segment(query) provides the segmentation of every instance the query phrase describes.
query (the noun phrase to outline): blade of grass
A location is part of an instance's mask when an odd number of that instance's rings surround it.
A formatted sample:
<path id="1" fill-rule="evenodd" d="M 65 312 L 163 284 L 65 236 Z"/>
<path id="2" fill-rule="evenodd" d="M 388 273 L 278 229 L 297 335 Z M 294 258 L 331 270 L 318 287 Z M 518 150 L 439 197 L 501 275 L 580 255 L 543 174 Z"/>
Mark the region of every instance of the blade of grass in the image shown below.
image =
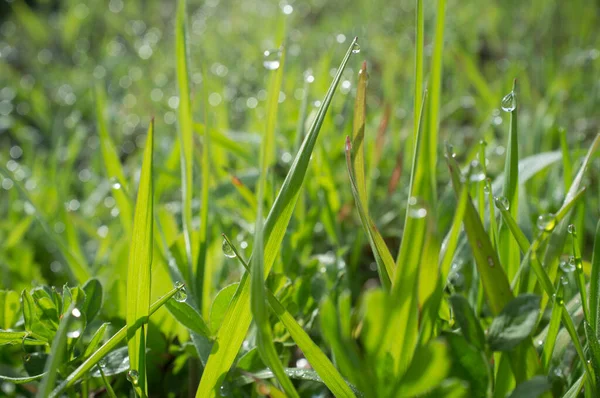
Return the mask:
<path id="1" fill-rule="evenodd" d="M 284 326 L 294 341 L 302 351 L 306 358 L 309 362 L 324 384 L 328 387 L 335 397 L 353 397 L 355 396 L 352 390 L 330 360 L 304 330 L 270 290 L 266 289 L 266 295 L 270 306 Z M 236 257 L 248 272 L 251 272 L 250 268 L 239 251 L 227 236 L 223 235 L 223 237 L 227 242 L 235 253 Z"/>
<path id="2" fill-rule="evenodd" d="M 415 55 L 415 83 L 413 117 L 414 126 L 413 127 L 413 139 L 416 143 L 416 139 L 422 110 L 421 106 L 423 99 L 422 99 L 424 87 L 423 86 L 423 67 L 424 31 L 424 27 L 423 4 L 422 0 L 416 0 L 416 32 Z"/>
<path id="3" fill-rule="evenodd" d="M 507 95 L 509 100 L 510 124 L 505 161 L 503 195 L 509 204 L 509 211 L 513 219 L 517 219 L 518 215 L 519 162 L 518 147 L 518 104 L 516 92 L 516 78 L 513 82 L 512 92 Z M 520 263 L 519 248 L 511 234 L 507 225 L 501 222 L 499 226 L 498 239 L 499 237 L 498 248 L 500 260 L 504 266 L 509 280 L 513 278 L 516 273 Z"/>
<path id="4" fill-rule="evenodd" d="M 186 0 L 179 0 L 178 4 L 175 29 L 175 41 L 177 85 L 179 95 L 178 118 L 178 131 L 180 143 L 181 184 L 182 198 L 182 219 L 187 265 L 187 280 L 193 297 L 199 297 L 194 280 L 194 271 L 193 267 L 191 235 L 192 231 L 192 206 L 193 184 L 193 122 L 189 83 L 189 67 L 188 62 L 186 4 Z"/>
<path id="5" fill-rule="evenodd" d="M 329 89 L 291 167 L 270 211 L 264 226 L 265 245 L 264 270 L 266 278 L 274 262 L 289 222 L 307 170 L 310 158 L 326 113 L 347 63 L 357 42 L 356 37 L 350 45 L 344 57 Z M 251 315 L 249 310 L 250 292 L 247 274 L 245 274 L 233 298 L 217 335 L 218 346 L 214 346 L 203 374 L 196 396 L 201 397 L 216 397 L 219 393 L 219 388 L 227 372 L 231 366 L 248 330 L 251 320 Z"/>
<path id="6" fill-rule="evenodd" d="M 211 161 L 210 154 L 211 150 L 210 131 L 210 124 L 208 118 L 208 89 L 205 81 L 202 90 L 203 100 L 204 118 L 206 133 L 203 138 L 202 147 L 202 163 L 201 167 L 202 173 L 202 181 L 200 219 L 199 241 L 198 246 L 199 248 L 196 267 L 196 286 L 195 290 L 200 301 L 198 304 L 201 313 L 206 319 L 209 315 L 210 309 L 210 302 L 212 290 L 212 269 L 207 262 L 208 236 L 209 230 L 208 219 L 210 204 L 209 192 L 210 176 L 210 165 Z M 202 76 L 208 76 L 203 64 L 202 71 Z"/>
<path id="7" fill-rule="evenodd" d="M 578 243 L 577 232 L 574 225 L 569 225 L 568 230 L 572 237 L 573 258 L 575 262 L 576 283 L 578 288 L 581 299 L 581 303 L 583 310 L 584 315 L 589 327 L 589 322 L 591 321 L 587 298 L 585 276 L 583 270 L 583 264 L 580 247 Z M 597 375 L 600 377 L 600 374 Z"/>
<path id="8" fill-rule="evenodd" d="M 251 310 L 257 329 L 257 346 L 259 354 L 265 363 L 273 372 L 287 395 L 291 397 L 299 397 L 291 381 L 285 372 L 274 345 L 267 304 L 265 282 L 263 220 L 263 208 L 265 189 L 267 181 L 269 165 L 273 162 L 275 155 L 275 127 L 277 116 L 279 96 L 283 69 L 281 65 L 272 76 L 269 91 L 269 100 L 267 112 L 267 124 L 260 151 L 260 174 L 257 191 L 257 216 L 255 226 L 253 255 L 251 261 Z"/>
<path id="9" fill-rule="evenodd" d="M 131 371 L 138 371 L 139 378 L 137 385 L 133 384 L 137 393 L 143 397 L 147 396 L 146 363 L 146 338 L 147 332 L 143 326 L 140 331 L 137 326 L 147 323 L 149 314 L 151 290 L 151 268 L 153 253 L 153 220 L 154 216 L 153 183 L 154 119 L 152 120 L 148 130 L 134 216 L 132 235 L 130 246 L 127 283 L 127 309 L 126 316 L 128 331 L 127 337 Z"/>
<path id="10" fill-rule="evenodd" d="M 62 319 L 58 329 L 51 345 L 51 352 L 46 362 L 44 370 L 44 376 L 41 382 L 36 396 L 40 398 L 47 397 L 53 389 L 58 375 L 58 369 L 69 358 L 65 358 L 66 350 L 68 339 L 68 332 L 72 323 L 76 322 L 78 317 L 81 317 L 81 312 L 75 308 L 74 302 L 69 308 Z"/>
<path id="11" fill-rule="evenodd" d="M 99 363 L 99 361 L 114 349 L 127 337 L 129 327 L 125 326 L 118 331 L 97 350 L 86 359 L 83 363 L 64 379 L 64 381 L 55 388 L 49 396 L 51 398 L 58 397 L 68 388 L 72 386 L 94 367 Z M 169 292 L 152 304 L 149 311 L 149 317 L 153 314 L 165 304 L 169 300 L 185 286 L 181 285 L 169 291 Z M 142 324 L 134 325 L 135 330 L 141 328 Z"/>
<path id="12" fill-rule="evenodd" d="M 560 327 L 560 322 L 562 314 L 562 306 L 558 304 L 555 299 L 553 305 L 548 330 L 544 343 L 542 355 L 542 364 L 544 372 L 548 372 L 551 362 L 553 352 Z M 562 285 L 559 280 L 555 295 L 558 297 L 562 297 Z"/>
<path id="13" fill-rule="evenodd" d="M 352 192 L 362 225 L 366 233 L 375 258 L 380 279 L 383 287 L 389 291 L 391 288 L 391 282 L 394 274 L 395 264 L 392 256 L 383 239 L 379 233 L 369 215 L 368 208 L 367 188 L 365 179 L 364 160 L 364 152 L 366 97 L 366 91 L 367 77 L 366 62 L 364 62 L 360 71 L 354 112 L 354 123 L 352 141 L 347 136 L 345 148 L 346 158 L 346 163 L 351 184 Z"/>

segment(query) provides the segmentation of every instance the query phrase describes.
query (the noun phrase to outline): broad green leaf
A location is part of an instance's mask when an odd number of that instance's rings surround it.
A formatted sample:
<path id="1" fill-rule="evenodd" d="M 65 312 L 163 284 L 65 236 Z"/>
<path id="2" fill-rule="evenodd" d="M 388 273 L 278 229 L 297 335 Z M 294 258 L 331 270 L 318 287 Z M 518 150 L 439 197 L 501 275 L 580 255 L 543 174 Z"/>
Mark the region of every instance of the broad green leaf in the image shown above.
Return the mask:
<path id="1" fill-rule="evenodd" d="M 191 331 L 205 337 L 210 338 L 212 334 L 201 315 L 190 305 L 185 302 L 181 302 L 174 300 L 166 302 L 166 308 L 175 318 L 179 322 Z"/>
<path id="2" fill-rule="evenodd" d="M 403 396 L 407 397 L 416 396 L 426 393 L 434 388 L 438 385 L 445 379 L 451 368 L 452 361 L 447 344 L 442 340 L 433 340 L 423 347 L 417 348 L 412 361 L 400 383 L 398 389 L 398 396 Z"/>
<path id="3" fill-rule="evenodd" d="M 540 297 L 533 294 L 523 294 L 518 296 L 507 304 L 500 314 L 494 318 L 489 328 L 487 338 L 491 349 L 495 351 L 508 351 L 514 348 L 520 343 L 529 337 L 536 326 L 537 320 L 540 310 Z"/>
<path id="4" fill-rule="evenodd" d="M 491 395 L 492 387 L 492 370 L 490 367 L 489 362 L 486 358 L 485 353 L 468 343 L 464 337 L 453 333 L 444 333 L 443 335 L 450 347 L 452 354 L 453 365 L 451 375 L 459 377 L 468 381 L 470 386 L 470 396 L 474 398 L 486 398 Z"/>
<path id="5" fill-rule="evenodd" d="M 122 347 L 112 351 L 96 366 L 94 370 L 90 373 L 92 377 L 101 377 L 101 371 L 106 376 L 111 376 L 123 373 L 128 371 L 130 367 L 130 364 L 128 356 L 127 347 Z"/>
<path id="6" fill-rule="evenodd" d="M 102 306 L 103 293 L 102 286 L 97 279 L 90 279 L 82 288 L 85 294 L 85 301 L 82 310 L 86 317 L 88 323 L 92 321 L 99 312 Z"/>
<path id="7" fill-rule="evenodd" d="M 0 290 L 0 329 L 9 329 L 13 327 L 17 321 L 19 317 L 21 306 L 18 293 L 13 291 L 7 290 Z"/>
<path id="8" fill-rule="evenodd" d="M 106 174 L 111 183 L 112 193 L 119 211 L 119 217 L 123 228 L 127 236 L 131 236 L 132 220 L 132 204 L 129 195 L 129 188 L 120 161 L 117 150 L 107 129 L 105 113 L 107 108 L 104 88 L 97 84 L 95 94 L 97 127 L 104 166 Z"/>
<path id="9" fill-rule="evenodd" d="M 551 390 L 551 386 L 546 376 L 536 376 L 531 379 L 519 384 L 512 392 L 509 398 L 537 398 L 543 395 L 546 392 Z"/>
<path id="10" fill-rule="evenodd" d="M 76 369 L 61 382 L 52 392 L 48 397 L 58 397 L 68 388 L 72 386 L 96 365 L 100 362 L 100 360 L 117 347 L 128 335 L 128 329 L 125 325 L 97 350 L 92 354 Z M 170 291 L 154 303 L 150 308 L 149 315 L 151 316 L 178 292 L 184 286 L 179 286 Z M 141 328 L 142 324 L 137 324 L 133 326 L 136 329 Z"/>
<path id="11" fill-rule="evenodd" d="M 180 157 L 182 204 L 182 219 L 187 269 L 186 277 L 193 296 L 197 296 L 195 280 L 193 273 L 192 248 L 191 238 L 192 230 L 192 210 L 193 182 L 193 152 L 194 147 L 193 134 L 193 121 L 189 81 L 189 63 L 187 37 L 186 0 L 179 0 L 177 10 L 175 26 L 175 46 L 177 85 L 179 97 L 178 114 L 178 130 L 180 145 Z"/>
<path id="12" fill-rule="evenodd" d="M 127 314 L 126 318 L 128 331 L 127 336 L 131 369 L 138 372 L 139 380 L 136 390 L 142 397 L 146 396 L 147 383 L 146 376 L 146 342 L 147 330 L 143 325 L 147 323 L 149 314 L 151 287 L 151 270 L 153 251 L 154 208 L 153 203 L 153 161 L 154 139 L 154 121 L 152 120 L 148 130 L 140 179 L 134 215 L 134 219 L 130 246 L 127 283 Z M 137 327 L 141 326 L 141 330 Z"/>
<path id="13" fill-rule="evenodd" d="M 454 312 L 454 316 L 460 327 L 463 335 L 472 345 L 482 351 L 485 349 L 485 336 L 478 319 L 475 314 L 468 301 L 465 297 L 455 294 L 450 297 L 449 300 L 452 306 Z"/>
<path id="14" fill-rule="evenodd" d="M 333 81 L 305 138 L 268 215 L 264 228 L 265 243 L 264 252 L 264 275 L 267 276 L 274 262 L 289 222 L 307 170 L 311 154 L 315 145 L 319 131 L 345 67 L 352 53 L 356 39 L 350 45 Z M 247 274 L 245 274 L 225 316 L 216 338 L 219 343 L 218 347 L 214 346 L 205 369 L 196 395 L 200 397 L 204 396 L 211 397 L 218 397 L 220 386 L 227 372 L 233 363 L 246 334 L 251 322 L 250 303 L 250 288 Z"/>

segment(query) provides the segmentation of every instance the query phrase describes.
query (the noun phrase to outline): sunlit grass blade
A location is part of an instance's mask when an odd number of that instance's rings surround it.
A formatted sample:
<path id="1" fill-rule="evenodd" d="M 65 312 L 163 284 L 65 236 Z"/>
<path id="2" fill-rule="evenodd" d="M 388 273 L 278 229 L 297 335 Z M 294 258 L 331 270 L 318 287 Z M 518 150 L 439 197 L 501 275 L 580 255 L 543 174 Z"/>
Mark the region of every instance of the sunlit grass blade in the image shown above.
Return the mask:
<path id="1" fill-rule="evenodd" d="M 178 115 L 178 128 L 180 148 L 182 206 L 182 219 L 186 258 L 188 271 L 186 277 L 193 297 L 197 297 L 192 260 L 192 245 L 191 241 L 192 227 L 192 208 L 193 184 L 193 151 L 194 147 L 193 134 L 193 121 L 189 80 L 189 63 L 187 41 L 186 0 L 179 0 L 175 26 L 175 43 L 177 84 L 179 96 Z"/>
<path id="2" fill-rule="evenodd" d="M 196 122 L 194 125 L 194 130 L 199 136 L 203 137 L 208 133 L 209 138 L 213 145 L 221 147 L 229 152 L 229 153 L 247 161 L 252 161 L 253 159 L 251 148 L 231 138 L 224 132 L 210 126 L 207 131 L 206 124 Z"/>
<path id="3" fill-rule="evenodd" d="M 255 227 L 253 255 L 250 264 L 252 270 L 251 277 L 251 311 L 255 321 L 257 332 L 257 345 L 258 351 L 265 364 L 272 370 L 287 395 L 293 397 L 299 397 L 291 381 L 285 372 L 273 343 L 273 336 L 269 320 L 269 314 L 267 304 L 265 283 L 263 219 L 263 206 L 269 166 L 274 159 L 275 143 L 275 123 L 277 118 L 278 102 L 283 68 L 280 67 L 273 75 L 270 86 L 269 101 L 267 113 L 267 124 L 260 151 L 260 174 L 257 191 L 257 200 L 258 206 Z"/>
<path id="4" fill-rule="evenodd" d="M 202 147 L 201 168 L 202 183 L 200 209 L 200 226 L 198 240 L 198 246 L 199 248 L 196 269 L 196 288 L 197 296 L 200 301 L 199 306 L 201 313 L 205 318 L 209 316 L 210 306 L 210 302 L 212 291 L 212 267 L 207 263 L 208 239 L 209 229 L 208 220 L 210 205 L 209 189 L 210 187 L 211 144 L 210 135 L 210 124 L 208 118 L 208 90 L 206 81 L 202 89 L 204 116 L 204 124 L 206 132 L 203 138 Z M 206 72 L 206 68 L 203 65 L 203 76 L 208 76 Z"/>
<path id="5" fill-rule="evenodd" d="M 413 140 L 416 141 L 417 132 L 419 127 L 419 121 L 421 117 L 422 108 L 421 107 L 424 87 L 423 78 L 423 67 L 424 35 L 424 27 L 423 4 L 423 0 L 416 0 L 416 24 L 415 63 L 415 70 L 414 75 L 415 81 L 413 111 Z"/>
<path id="6" fill-rule="evenodd" d="M 565 189 L 565 192 L 568 192 L 573 180 L 573 167 L 570 153 L 569 148 L 567 142 L 567 133 L 565 129 L 560 128 L 558 132 L 561 148 L 563 164 L 563 177 Z"/>
<path id="7" fill-rule="evenodd" d="M 517 220 L 518 214 L 519 169 L 518 120 L 518 103 L 516 91 L 516 79 L 513 83 L 512 91 L 508 95 L 504 97 L 502 107 L 506 110 L 510 112 L 510 123 L 506 153 L 504 176 L 504 182 L 502 194 L 504 198 L 509 204 L 509 211 L 513 219 Z M 516 273 L 520 262 L 519 248 L 513 237 L 507 225 L 501 222 L 499 226 L 498 240 L 499 238 L 498 247 L 499 257 L 506 271 L 508 278 L 512 279 Z"/>
<path id="8" fill-rule="evenodd" d="M 46 362 L 44 370 L 44 376 L 41 382 L 37 393 L 37 397 L 44 398 L 48 396 L 54 388 L 54 385 L 58 376 L 58 368 L 70 358 L 65 358 L 67 342 L 69 337 L 68 334 L 72 322 L 77 322 L 77 318 L 83 316 L 73 303 L 66 312 L 61 321 L 58 329 L 51 345 L 51 352 Z"/>
<path id="9" fill-rule="evenodd" d="M 109 398 L 117 398 L 117 397 L 110 383 L 110 382 L 105 375 L 103 369 L 102 371 L 102 366 L 98 366 L 98 369 L 101 375 L 102 380 L 106 389 L 106 392 Z"/>
<path id="10" fill-rule="evenodd" d="M 29 383 L 35 381 L 42 379 L 46 374 L 47 373 L 43 373 L 41 374 L 32 376 L 18 377 L 12 377 L 1 375 L 0 376 L 0 381 L 16 384 L 16 385 Z"/>
<path id="11" fill-rule="evenodd" d="M 76 383 L 88 372 L 101 361 L 104 356 L 105 356 L 118 346 L 128 335 L 128 329 L 126 325 L 118 331 L 97 350 L 92 354 L 57 386 L 48 397 L 58 397 L 68 388 L 72 386 Z M 184 287 L 182 285 L 173 289 L 151 305 L 149 312 L 149 317 L 153 314 Z M 142 327 L 141 323 L 134 326 L 134 331 Z"/>
<path id="12" fill-rule="evenodd" d="M 359 73 L 359 81 L 357 87 L 357 93 L 354 111 L 354 124 L 352 142 L 347 138 L 345 147 L 346 157 L 346 163 L 350 179 L 352 192 L 362 225 L 366 233 L 375 258 L 380 279 L 382 285 L 386 290 L 390 290 L 394 274 L 395 264 L 392 256 L 383 239 L 377 230 L 369 215 L 368 209 L 367 186 L 365 179 L 364 156 L 365 124 L 367 71 L 365 61 Z"/>
<path id="13" fill-rule="evenodd" d="M 458 243 L 460 233 L 462 226 L 468 200 L 469 200 L 468 186 L 465 184 L 462 189 L 457 201 L 456 210 L 451 227 L 449 232 L 442 243 L 442 250 L 440 254 L 440 267 L 441 279 L 444 284 L 448 276 Z"/>
<path id="14" fill-rule="evenodd" d="M 97 127 L 100 142 L 100 146 L 106 174 L 111 183 L 112 192 L 119 210 L 119 218 L 127 236 L 130 236 L 132 224 L 132 206 L 129 194 L 128 184 L 123 171 L 118 154 L 107 128 L 105 112 L 106 106 L 106 101 L 104 89 L 97 83 L 95 94 Z"/>
<path id="15" fill-rule="evenodd" d="M 583 310 L 585 319 L 589 325 L 590 320 L 591 322 L 590 311 L 588 306 L 586 282 L 583 270 L 583 262 L 580 248 L 577 237 L 577 232 L 575 226 L 571 224 L 568 228 L 568 232 L 571 234 L 572 238 L 573 259 L 575 263 L 575 277 L 577 286 L 581 299 L 581 303 Z M 600 377 L 599 373 L 597 377 Z M 600 372 L 600 367 L 598 369 Z"/>
<path id="16" fill-rule="evenodd" d="M 304 140 L 266 220 L 264 230 L 265 242 L 264 275 L 267 276 L 274 262 L 289 222 L 307 170 L 311 154 L 315 145 L 320 129 L 340 79 L 357 41 L 356 37 L 348 49 L 339 67 L 331 85 Z M 227 372 L 231 366 L 243 341 L 251 321 L 251 315 L 249 310 L 250 292 L 248 276 L 244 275 L 234 296 L 217 335 L 219 346 L 213 348 L 197 391 L 196 397 L 213 397 L 218 396 L 220 386 Z"/>
<path id="17" fill-rule="evenodd" d="M 141 331 L 136 326 L 146 324 L 149 315 L 151 288 L 151 268 L 153 253 L 154 202 L 153 175 L 154 125 L 153 119 L 149 127 L 147 135 L 135 209 L 129 257 L 127 284 L 127 309 L 126 316 L 128 332 L 127 336 L 131 371 L 138 372 L 139 377 L 137 385 L 136 390 L 142 397 L 146 396 L 147 383 L 146 376 L 146 342 L 147 330 L 142 326 Z"/>
<path id="18" fill-rule="evenodd" d="M 590 324 L 594 331 L 596 336 L 598 336 L 598 330 L 600 330 L 600 285 L 600 220 L 596 227 L 594 242 L 593 252 L 589 293 L 590 322 Z"/>
<path id="19" fill-rule="evenodd" d="M 270 306 L 284 326 L 294 341 L 302 351 L 305 356 L 322 381 L 337 398 L 342 397 L 355 397 L 352 390 L 330 360 L 304 330 L 270 290 L 266 289 L 266 295 Z M 224 237 L 236 255 L 236 257 L 244 267 L 244 268 L 250 272 L 250 268 L 245 260 L 234 244 L 230 241 L 228 237 Z"/>
<path id="20" fill-rule="evenodd" d="M 586 356 L 578 335 L 577 330 L 569 313 L 567 309 L 563 304 L 559 302 L 559 305 L 561 305 L 563 314 L 562 318 L 565 328 L 568 332 L 576 352 L 577 352 L 581 365 L 587 374 L 593 375 L 592 366 L 588 364 Z M 595 391 L 596 381 L 591 376 L 589 380 L 592 387 Z M 563 299 L 561 298 L 557 298 L 557 301 Z"/>

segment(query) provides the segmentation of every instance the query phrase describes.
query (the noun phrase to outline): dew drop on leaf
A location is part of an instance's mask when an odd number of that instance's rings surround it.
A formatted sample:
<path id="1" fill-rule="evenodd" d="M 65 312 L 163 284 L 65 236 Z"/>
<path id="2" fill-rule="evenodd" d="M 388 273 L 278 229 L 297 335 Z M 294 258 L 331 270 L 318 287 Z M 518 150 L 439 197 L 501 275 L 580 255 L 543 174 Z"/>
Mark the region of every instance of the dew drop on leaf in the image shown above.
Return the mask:
<path id="1" fill-rule="evenodd" d="M 501 101 L 501 107 L 503 111 L 507 112 L 511 112 L 515 110 L 516 106 L 516 96 L 513 90 L 511 92 L 504 96 Z"/>
<path id="2" fill-rule="evenodd" d="M 137 386 L 139 383 L 139 374 L 137 370 L 131 369 L 127 372 L 127 379 L 133 384 L 131 385 Z"/>
<path id="3" fill-rule="evenodd" d="M 236 256 L 235 252 L 227 240 L 224 239 L 223 242 L 222 246 L 222 250 L 225 256 L 229 258 L 235 258 Z"/>

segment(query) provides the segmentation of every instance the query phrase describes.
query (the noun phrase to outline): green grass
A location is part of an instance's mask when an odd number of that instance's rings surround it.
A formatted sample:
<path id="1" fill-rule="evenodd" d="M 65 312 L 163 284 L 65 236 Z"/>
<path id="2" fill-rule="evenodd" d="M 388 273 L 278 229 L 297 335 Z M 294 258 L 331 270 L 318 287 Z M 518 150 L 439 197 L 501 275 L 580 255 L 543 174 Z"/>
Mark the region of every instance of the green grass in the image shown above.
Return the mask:
<path id="1" fill-rule="evenodd" d="M 0 5 L 0 148 L 0 318 L 0 386 L 3 396 L 325 397 L 596 397 L 600 389 L 600 246 L 598 148 L 599 11 L 581 1 L 483 2 L 467 5 L 453 1 L 331 2 L 112 1 L 105 3 L 14 0 Z"/>

